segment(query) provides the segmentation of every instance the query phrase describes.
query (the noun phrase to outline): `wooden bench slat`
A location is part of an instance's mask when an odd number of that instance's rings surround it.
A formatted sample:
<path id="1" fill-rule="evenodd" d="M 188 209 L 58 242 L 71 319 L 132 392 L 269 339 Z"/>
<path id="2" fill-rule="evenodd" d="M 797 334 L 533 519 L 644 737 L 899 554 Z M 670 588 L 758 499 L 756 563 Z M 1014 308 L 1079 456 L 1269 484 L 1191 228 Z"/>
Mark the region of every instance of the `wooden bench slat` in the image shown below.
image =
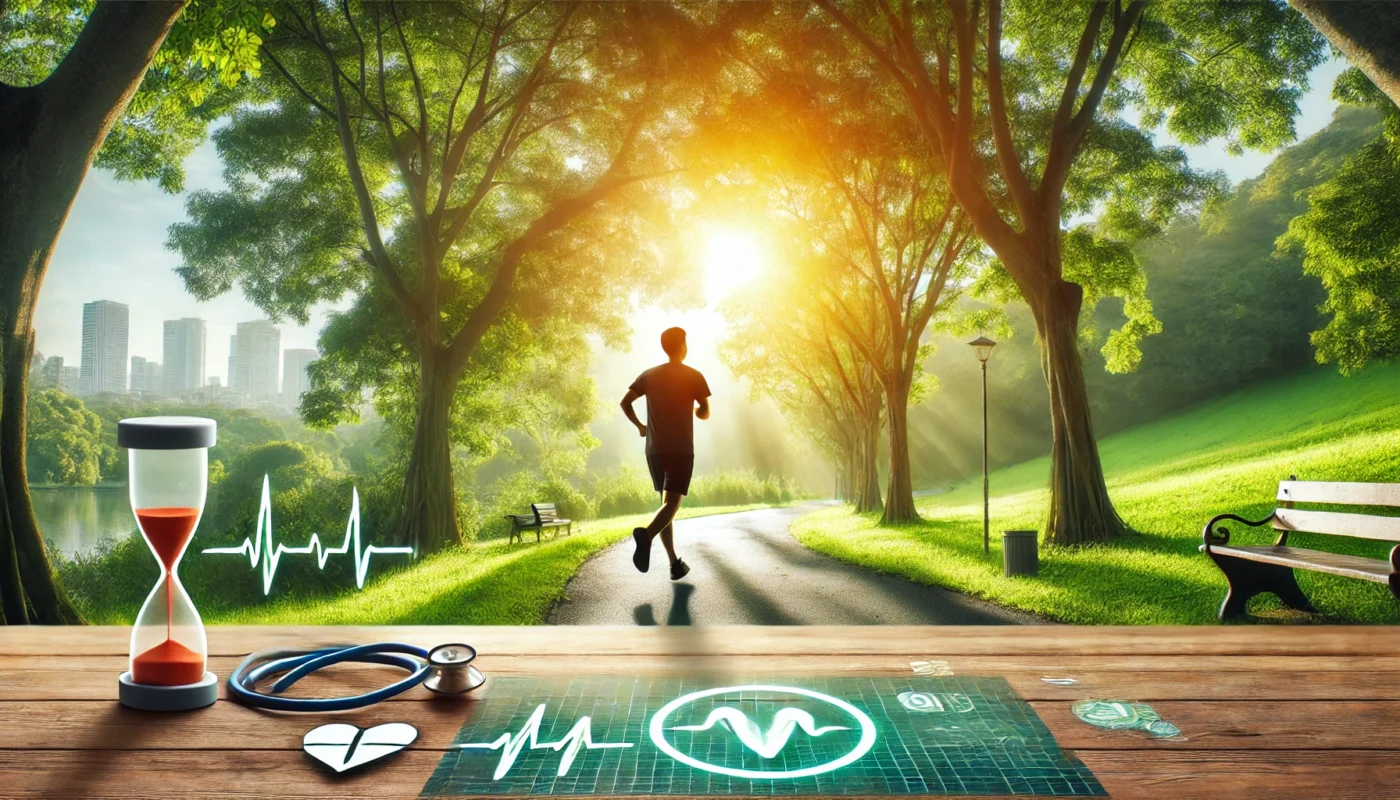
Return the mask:
<path id="1" fill-rule="evenodd" d="M 1386 584 L 1391 573 L 1390 565 L 1387 561 L 1286 546 L 1237 547 L 1231 546 L 1217 546 L 1212 548 L 1214 552 L 1260 562 L 1289 567 L 1295 567 Z"/>
<path id="2" fill-rule="evenodd" d="M 1362 483 L 1307 481 L 1284 481 L 1279 484 L 1277 496 L 1279 502 L 1325 503 L 1345 505 L 1362 505 L 1400 507 L 1400 484 L 1388 483 Z"/>
<path id="3" fill-rule="evenodd" d="M 1400 542 L 1400 517 L 1386 517 L 1371 515 L 1280 508 L 1276 510 L 1272 525 L 1274 529 L 1343 536 L 1376 540 Z"/>

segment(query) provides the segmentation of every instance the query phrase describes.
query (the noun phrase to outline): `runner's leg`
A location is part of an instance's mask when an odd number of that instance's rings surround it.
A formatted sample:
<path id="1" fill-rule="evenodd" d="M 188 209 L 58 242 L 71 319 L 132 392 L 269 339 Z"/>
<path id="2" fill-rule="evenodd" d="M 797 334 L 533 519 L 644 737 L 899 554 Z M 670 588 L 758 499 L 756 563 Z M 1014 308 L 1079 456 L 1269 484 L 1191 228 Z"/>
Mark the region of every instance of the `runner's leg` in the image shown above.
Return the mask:
<path id="1" fill-rule="evenodd" d="M 647 527 L 647 532 L 652 538 L 670 527 L 678 511 L 683 494 L 668 490 L 664 494 L 664 502 L 652 521 Z"/>
<path id="2" fill-rule="evenodd" d="M 670 563 L 674 565 L 678 558 L 675 551 L 673 541 L 673 524 L 668 524 L 659 534 L 663 545 L 667 553 Z"/>

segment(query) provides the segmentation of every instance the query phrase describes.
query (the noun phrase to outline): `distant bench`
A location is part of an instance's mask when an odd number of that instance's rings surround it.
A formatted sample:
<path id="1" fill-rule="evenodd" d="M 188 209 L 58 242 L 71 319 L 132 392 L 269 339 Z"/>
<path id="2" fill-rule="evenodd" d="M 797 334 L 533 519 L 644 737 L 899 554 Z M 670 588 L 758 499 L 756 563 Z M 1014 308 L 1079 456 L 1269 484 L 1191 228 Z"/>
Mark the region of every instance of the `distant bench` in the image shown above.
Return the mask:
<path id="1" fill-rule="evenodd" d="M 1233 514 L 1220 514 L 1205 525 L 1201 548 L 1225 574 L 1230 587 L 1218 615 L 1222 621 L 1242 617 L 1249 599 L 1265 591 L 1275 594 L 1286 607 L 1309 612 L 1316 611 L 1297 583 L 1294 569 L 1304 569 L 1389 585 L 1396 598 L 1400 600 L 1400 544 L 1391 549 L 1388 561 L 1287 546 L 1291 531 L 1393 542 L 1400 542 L 1400 518 L 1357 513 L 1294 509 L 1294 503 L 1326 504 L 1352 506 L 1400 507 L 1400 484 L 1319 482 L 1290 480 L 1280 482 L 1277 495 L 1278 506 L 1270 517 L 1254 522 Z M 1280 534 L 1272 546 L 1229 546 L 1230 532 L 1217 524 L 1230 519 L 1255 528 L 1268 524 Z"/>
<path id="2" fill-rule="evenodd" d="M 504 516 L 513 523 L 509 541 L 512 542 L 518 539 L 523 542 L 523 531 L 534 530 L 537 536 L 537 542 L 541 540 L 541 532 L 546 529 L 555 529 L 557 537 L 558 528 L 564 528 L 566 536 L 571 534 L 571 520 L 558 518 L 555 504 L 549 503 L 537 503 L 531 505 L 531 513 L 522 515 L 510 514 Z"/>

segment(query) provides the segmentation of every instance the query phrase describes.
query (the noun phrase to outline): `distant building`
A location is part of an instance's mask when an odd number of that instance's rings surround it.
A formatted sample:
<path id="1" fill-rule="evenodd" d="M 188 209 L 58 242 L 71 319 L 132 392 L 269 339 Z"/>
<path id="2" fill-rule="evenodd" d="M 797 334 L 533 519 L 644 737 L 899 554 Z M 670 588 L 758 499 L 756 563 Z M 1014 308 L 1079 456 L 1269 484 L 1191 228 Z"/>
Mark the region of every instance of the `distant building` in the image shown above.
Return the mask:
<path id="1" fill-rule="evenodd" d="M 279 399 L 278 375 L 280 347 L 280 331 L 269 320 L 238 323 L 236 334 L 231 338 L 229 362 L 229 387 L 232 391 L 246 395 L 254 402 Z"/>
<path id="2" fill-rule="evenodd" d="M 163 394 L 163 372 L 162 365 L 158 362 L 148 361 L 139 356 L 131 356 L 131 363 L 129 391 L 134 394 L 139 394 L 147 398 L 157 397 Z"/>
<path id="3" fill-rule="evenodd" d="M 76 366 L 62 366 L 61 381 L 58 388 L 63 391 L 69 394 L 76 394 L 80 381 L 80 368 Z"/>
<path id="4" fill-rule="evenodd" d="M 32 387 L 38 389 L 63 389 L 64 359 L 60 356 L 52 356 L 45 359 L 38 369 L 32 372 L 30 379 Z"/>
<path id="5" fill-rule="evenodd" d="M 307 366 L 319 359 L 319 352 L 314 349 L 288 349 L 283 352 L 283 404 L 288 408 L 295 409 L 300 405 L 301 395 L 310 388 Z"/>
<path id="6" fill-rule="evenodd" d="M 145 367 L 147 363 L 145 357 L 135 356 L 130 356 L 130 366 L 128 383 L 129 391 L 135 393 L 142 391 L 145 385 L 146 375 Z"/>
<path id="7" fill-rule="evenodd" d="M 221 388 L 221 379 L 217 376 L 209 376 L 207 386 L 211 389 L 217 390 Z"/>
<path id="8" fill-rule="evenodd" d="M 161 392 L 169 397 L 198 391 L 205 386 L 206 370 L 206 326 L 204 320 L 196 318 L 183 318 L 176 320 L 166 320 L 163 324 L 163 360 Z"/>
<path id="9" fill-rule="evenodd" d="M 128 305 L 100 299 L 84 304 L 79 394 L 122 393 L 126 391 L 129 315 Z"/>

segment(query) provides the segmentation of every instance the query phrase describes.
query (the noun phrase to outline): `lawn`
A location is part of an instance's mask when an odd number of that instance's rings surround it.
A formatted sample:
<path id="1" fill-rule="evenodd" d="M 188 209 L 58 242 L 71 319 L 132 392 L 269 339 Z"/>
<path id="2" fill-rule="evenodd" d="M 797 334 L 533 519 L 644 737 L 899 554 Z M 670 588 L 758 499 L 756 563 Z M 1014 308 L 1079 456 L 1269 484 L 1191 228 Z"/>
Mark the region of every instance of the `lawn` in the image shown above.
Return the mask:
<path id="1" fill-rule="evenodd" d="M 479 542 L 428 556 L 415 564 L 368 581 L 363 589 L 328 597 L 289 598 L 261 606 L 209 613 L 206 624 L 328 625 L 433 624 L 540 625 L 552 604 L 563 597 L 566 584 L 589 557 L 606 547 L 626 538 L 634 527 L 650 520 L 648 514 L 583 522 L 571 536 L 547 537 L 537 544 L 531 535 L 524 544 L 510 544 L 503 540 Z M 749 510 L 763 505 L 681 509 L 680 519 Z"/>
<path id="2" fill-rule="evenodd" d="M 1044 457 L 992 473 L 992 553 L 982 554 L 981 478 L 954 487 L 949 493 L 920 498 L 917 504 L 923 523 L 880 528 L 877 515 L 858 515 L 843 507 L 804 516 L 792 529 L 806 546 L 836 558 L 1078 624 L 1211 624 L 1227 588 L 1222 574 L 1198 548 L 1204 523 L 1217 513 L 1234 512 L 1253 519 L 1268 515 L 1280 479 L 1397 482 L 1400 470 L 1400 366 L 1376 366 L 1347 379 L 1321 367 L 1203 404 L 1171 418 L 1125 431 L 1100 441 L 1100 448 L 1111 494 L 1121 515 L 1138 533 L 1101 547 L 1042 549 L 1039 577 L 1004 578 L 1001 573 L 1000 530 L 1043 528 L 1049 461 Z M 1386 586 L 1300 571 L 1300 584 L 1329 622 L 1397 622 L 1396 602 Z M 1294 534 L 1289 544 L 1382 558 L 1388 553 L 1388 544 Z M 1312 617 L 1282 610 L 1271 594 L 1251 603 L 1252 615 L 1298 622 Z M 1232 529 L 1232 544 L 1268 544 L 1271 531 Z"/>

